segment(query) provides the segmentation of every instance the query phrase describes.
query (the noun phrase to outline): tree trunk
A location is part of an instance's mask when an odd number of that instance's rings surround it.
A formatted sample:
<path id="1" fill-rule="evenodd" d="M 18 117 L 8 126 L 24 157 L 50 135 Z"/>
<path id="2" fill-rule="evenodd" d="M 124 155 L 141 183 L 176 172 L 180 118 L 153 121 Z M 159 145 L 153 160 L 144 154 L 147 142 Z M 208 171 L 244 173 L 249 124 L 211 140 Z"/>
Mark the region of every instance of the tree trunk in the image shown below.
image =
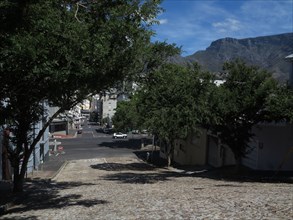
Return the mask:
<path id="1" fill-rule="evenodd" d="M 235 173 L 237 174 L 241 173 L 241 157 L 239 156 L 235 156 L 235 160 L 236 164 L 235 169 Z"/>
<path id="2" fill-rule="evenodd" d="M 2 151 L 2 178 L 5 180 L 11 180 L 11 174 L 10 170 L 8 154 L 9 140 L 9 130 L 4 130 L 3 133 Z"/>
<path id="3" fill-rule="evenodd" d="M 172 159 L 170 153 L 168 153 L 167 160 L 167 165 L 169 168 L 172 164 Z"/>
<path id="4" fill-rule="evenodd" d="M 29 129 L 20 129 L 19 138 L 18 149 L 21 149 L 22 149 L 23 144 L 25 146 L 24 149 L 24 153 L 22 163 L 20 168 L 20 163 L 19 154 L 22 152 L 19 150 L 19 152 L 15 155 L 14 156 L 14 171 L 13 188 L 13 192 L 17 193 L 18 192 L 23 192 L 23 188 L 25 175 L 26 174 L 27 166 L 30 156 L 35 148 L 36 145 L 40 140 L 46 129 L 54 118 L 64 109 L 59 109 L 47 122 L 39 132 L 37 136 L 33 139 L 33 141 L 30 146 L 28 146 L 27 135 L 24 134 L 27 134 Z"/>
<path id="5" fill-rule="evenodd" d="M 16 163 L 16 167 L 15 165 L 14 169 L 13 186 L 13 192 L 16 193 L 23 192 L 24 179 L 24 175 L 22 178 L 20 171 L 19 173 L 19 163 Z"/>
<path id="6" fill-rule="evenodd" d="M 15 163 L 14 171 L 13 188 L 13 192 L 17 193 L 19 192 L 23 192 L 23 187 L 25 180 L 25 175 L 27 170 L 27 166 L 31 153 L 31 151 L 26 151 L 20 165 L 20 160 L 16 160 Z"/>
<path id="7" fill-rule="evenodd" d="M 169 167 L 171 166 L 173 162 L 173 158 L 174 150 L 173 141 L 170 141 L 169 144 L 169 149 L 167 155 L 167 166 Z"/>

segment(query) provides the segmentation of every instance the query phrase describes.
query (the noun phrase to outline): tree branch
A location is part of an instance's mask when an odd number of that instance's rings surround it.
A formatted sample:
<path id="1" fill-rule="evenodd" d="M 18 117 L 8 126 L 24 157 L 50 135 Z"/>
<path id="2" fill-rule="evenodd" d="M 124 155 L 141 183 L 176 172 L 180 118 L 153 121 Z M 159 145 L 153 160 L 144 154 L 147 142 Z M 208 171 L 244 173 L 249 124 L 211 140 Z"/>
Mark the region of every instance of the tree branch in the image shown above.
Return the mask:
<path id="1" fill-rule="evenodd" d="M 30 153 L 31 153 L 36 144 L 37 144 L 43 135 L 47 128 L 53 120 L 55 118 L 62 112 L 65 110 L 62 108 L 61 108 L 57 110 L 56 113 L 53 114 L 45 124 L 41 130 L 39 132 L 36 138 L 34 138 L 34 140 L 31 145 L 30 148 Z"/>
<path id="2" fill-rule="evenodd" d="M 79 8 L 79 6 L 86 8 L 87 7 L 82 4 L 77 2 L 76 4 L 77 6 L 75 13 L 75 16 L 74 16 L 77 20 L 77 21 L 81 23 L 82 22 L 78 19 L 77 15 Z"/>

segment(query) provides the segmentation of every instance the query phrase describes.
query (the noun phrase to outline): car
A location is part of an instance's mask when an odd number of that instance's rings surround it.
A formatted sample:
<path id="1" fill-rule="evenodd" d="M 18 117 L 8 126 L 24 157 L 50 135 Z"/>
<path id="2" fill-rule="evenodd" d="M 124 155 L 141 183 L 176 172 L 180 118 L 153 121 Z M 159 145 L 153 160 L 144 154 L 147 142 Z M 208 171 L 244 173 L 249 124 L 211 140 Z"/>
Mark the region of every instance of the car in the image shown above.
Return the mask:
<path id="1" fill-rule="evenodd" d="M 139 130 L 132 130 L 132 134 L 139 134 Z"/>
<path id="2" fill-rule="evenodd" d="M 116 133 L 114 133 L 113 136 L 113 138 L 116 138 L 114 139 L 119 138 L 127 138 L 127 134 L 120 132 Z"/>

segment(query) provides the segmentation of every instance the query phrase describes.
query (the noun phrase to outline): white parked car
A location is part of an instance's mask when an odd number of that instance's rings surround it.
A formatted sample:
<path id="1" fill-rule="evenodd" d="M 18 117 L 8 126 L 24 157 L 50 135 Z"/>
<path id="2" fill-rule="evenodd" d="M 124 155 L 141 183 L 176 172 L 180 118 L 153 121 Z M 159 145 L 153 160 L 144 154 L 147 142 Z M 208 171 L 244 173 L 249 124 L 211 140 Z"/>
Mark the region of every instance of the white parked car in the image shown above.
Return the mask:
<path id="1" fill-rule="evenodd" d="M 127 134 L 120 132 L 116 133 L 114 133 L 113 136 L 113 138 L 127 138 Z"/>

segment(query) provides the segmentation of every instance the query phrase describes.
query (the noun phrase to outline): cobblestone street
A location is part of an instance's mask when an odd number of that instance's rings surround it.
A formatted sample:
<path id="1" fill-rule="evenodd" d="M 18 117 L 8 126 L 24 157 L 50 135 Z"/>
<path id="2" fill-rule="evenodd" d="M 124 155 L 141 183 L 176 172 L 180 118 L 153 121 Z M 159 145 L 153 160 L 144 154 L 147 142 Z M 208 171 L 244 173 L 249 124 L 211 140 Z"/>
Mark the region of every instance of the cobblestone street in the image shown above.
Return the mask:
<path id="1" fill-rule="evenodd" d="M 117 158 L 78 160 L 69 162 L 52 181 L 45 181 L 31 182 L 28 187 L 30 192 L 22 204 L 14 207 L 5 215 L 0 217 L 0 219 L 120 219 L 229 219 L 293 219 L 293 188 L 291 183 L 273 183 L 251 182 L 247 181 L 239 182 L 199 177 L 176 172 L 172 169 L 154 168 L 138 159 L 125 157 L 117 159 Z"/>

